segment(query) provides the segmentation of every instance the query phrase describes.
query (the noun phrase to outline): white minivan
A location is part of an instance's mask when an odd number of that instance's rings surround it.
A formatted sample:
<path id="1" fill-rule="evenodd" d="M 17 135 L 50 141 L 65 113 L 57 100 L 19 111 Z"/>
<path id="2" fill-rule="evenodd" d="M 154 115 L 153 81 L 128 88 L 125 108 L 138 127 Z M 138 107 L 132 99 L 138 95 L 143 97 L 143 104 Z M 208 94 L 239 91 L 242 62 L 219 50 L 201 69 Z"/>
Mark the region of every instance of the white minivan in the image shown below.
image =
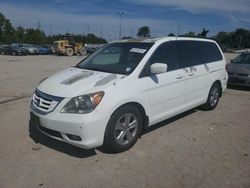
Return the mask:
<path id="1" fill-rule="evenodd" d="M 215 108 L 227 84 L 228 76 L 225 68 L 226 62 L 221 50 L 215 41 L 204 39 L 177 37 L 165 37 L 161 38 L 121 40 L 108 44 L 83 60 L 75 66 L 62 71 L 41 81 L 34 93 L 31 103 L 31 119 L 33 123 L 40 131 L 48 136 L 82 148 L 94 148 L 103 146 L 113 152 L 119 152 L 127 150 L 135 144 L 143 129 L 171 117 L 193 108 L 201 105 L 209 111 Z"/>

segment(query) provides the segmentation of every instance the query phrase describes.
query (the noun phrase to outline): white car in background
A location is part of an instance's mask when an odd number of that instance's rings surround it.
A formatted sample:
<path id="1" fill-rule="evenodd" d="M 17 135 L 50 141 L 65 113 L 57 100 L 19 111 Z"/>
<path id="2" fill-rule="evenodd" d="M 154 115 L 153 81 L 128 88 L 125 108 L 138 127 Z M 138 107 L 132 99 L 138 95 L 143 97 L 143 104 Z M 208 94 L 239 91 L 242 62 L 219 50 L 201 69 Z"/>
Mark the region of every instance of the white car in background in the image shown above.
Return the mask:
<path id="1" fill-rule="evenodd" d="M 164 38 L 124 40 L 108 44 L 83 60 L 77 65 L 60 72 L 43 80 L 36 89 L 31 102 L 31 120 L 41 132 L 55 139 L 83 148 L 95 148 L 103 145 L 111 151 L 116 152 L 124 151 L 132 147 L 136 142 L 144 128 L 193 108 L 201 105 L 208 110 L 213 110 L 217 105 L 220 97 L 227 84 L 228 76 L 225 69 L 226 61 L 219 46 L 213 40 L 175 37 L 162 37 Z"/>
<path id="2" fill-rule="evenodd" d="M 38 48 L 33 46 L 29 44 L 19 44 L 19 46 L 23 48 L 28 50 L 29 54 L 35 55 L 39 54 L 39 49 Z"/>

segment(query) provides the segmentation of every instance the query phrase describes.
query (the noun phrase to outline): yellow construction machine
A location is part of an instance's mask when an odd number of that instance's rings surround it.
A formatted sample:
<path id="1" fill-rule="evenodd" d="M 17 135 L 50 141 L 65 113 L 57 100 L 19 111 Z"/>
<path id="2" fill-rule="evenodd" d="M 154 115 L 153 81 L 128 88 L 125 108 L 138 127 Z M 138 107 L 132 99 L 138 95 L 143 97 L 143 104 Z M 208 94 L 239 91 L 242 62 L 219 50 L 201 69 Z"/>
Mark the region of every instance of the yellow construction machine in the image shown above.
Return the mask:
<path id="1" fill-rule="evenodd" d="M 62 39 L 54 42 L 53 45 L 53 49 L 54 53 L 68 56 L 72 56 L 78 54 L 82 56 L 86 55 L 86 50 L 84 46 L 83 47 L 83 43 L 79 42 L 75 42 L 75 38 L 74 35 L 64 35 Z"/>

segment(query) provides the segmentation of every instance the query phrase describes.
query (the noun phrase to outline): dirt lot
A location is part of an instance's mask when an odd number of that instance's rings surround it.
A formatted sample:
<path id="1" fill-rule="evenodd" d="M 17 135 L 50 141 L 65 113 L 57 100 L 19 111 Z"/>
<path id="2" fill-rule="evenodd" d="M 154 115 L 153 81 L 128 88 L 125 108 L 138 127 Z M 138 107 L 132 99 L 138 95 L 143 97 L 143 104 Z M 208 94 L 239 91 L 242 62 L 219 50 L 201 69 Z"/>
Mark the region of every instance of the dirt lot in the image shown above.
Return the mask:
<path id="1" fill-rule="evenodd" d="M 191 187 L 250 188 L 250 90 L 242 88 L 231 88 L 226 90 L 215 111 L 207 112 L 195 109 L 176 117 L 158 124 L 146 132 L 132 149 L 120 154 L 109 154 L 101 149 L 89 150 L 79 149 L 51 139 L 41 134 L 37 134 L 31 138 L 29 134 L 29 98 L 39 81 L 43 78 L 80 61 L 81 57 L 30 56 L 24 57 L 0 56 L 0 103 L 7 100 L 17 99 L 10 102 L 0 104 L 0 184 L 0 188 L 31 187 L 139 187 Z M 233 58 L 234 54 L 226 54 L 228 59 Z"/>

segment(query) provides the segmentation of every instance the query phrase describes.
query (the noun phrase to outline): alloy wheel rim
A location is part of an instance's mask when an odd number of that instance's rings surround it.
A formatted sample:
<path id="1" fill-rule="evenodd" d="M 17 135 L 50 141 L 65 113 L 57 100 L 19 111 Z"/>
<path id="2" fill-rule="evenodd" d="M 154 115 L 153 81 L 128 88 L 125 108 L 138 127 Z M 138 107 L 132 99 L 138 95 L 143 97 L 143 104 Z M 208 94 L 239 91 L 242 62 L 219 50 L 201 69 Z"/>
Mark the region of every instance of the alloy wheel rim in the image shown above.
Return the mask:
<path id="1" fill-rule="evenodd" d="M 138 128 L 138 120 L 136 116 L 134 114 L 130 113 L 125 113 L 127 114 L 122 115 L 117 122 L 115 128 L 115 137 L 117 142 L 122 145 L 126 145 L 132 142 L 134 138 L 136 135 Z"/>
<path id="2" fill-rule="evenodd" d="M 212 90 L 210 98 L 210 103 L 213 108 L 216 104 L 217 104 L 219 96 L 219 91 L 217 87 L 214 87 Z"/>

